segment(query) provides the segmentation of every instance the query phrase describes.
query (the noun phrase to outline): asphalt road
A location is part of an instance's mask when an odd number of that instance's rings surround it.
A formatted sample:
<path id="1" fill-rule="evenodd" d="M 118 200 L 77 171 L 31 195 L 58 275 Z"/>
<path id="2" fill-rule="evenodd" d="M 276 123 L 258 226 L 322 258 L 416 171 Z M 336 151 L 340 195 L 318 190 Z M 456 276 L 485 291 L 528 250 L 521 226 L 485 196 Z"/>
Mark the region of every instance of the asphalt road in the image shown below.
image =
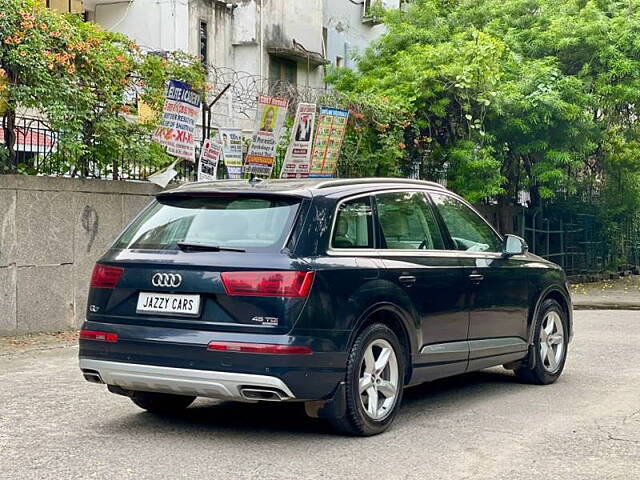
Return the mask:
<path id="1" fill-rule="evenodd" d="M 581 311 L 576 314 L 576 334 L 563 377 L 551 387 L 519 385 L 510 372 L 497 368 L 407 389 L 402 411 L 393 429 L 380 436 L 362 439 L 334 436 L 321 421 L 307 419 L 298 405 L 219 403 L 201 399 L 181 416 L 161 419 L 138 409 L 128 399 L 108 394 L 105 387 L 84 382 L 76 366 L 77 348 L 69 347 L 0 354 L 0 479 L 55 478 L 155 478 L 316 478 L 517 479 L 640 479 L 640 313 L 625 311 Z"/>

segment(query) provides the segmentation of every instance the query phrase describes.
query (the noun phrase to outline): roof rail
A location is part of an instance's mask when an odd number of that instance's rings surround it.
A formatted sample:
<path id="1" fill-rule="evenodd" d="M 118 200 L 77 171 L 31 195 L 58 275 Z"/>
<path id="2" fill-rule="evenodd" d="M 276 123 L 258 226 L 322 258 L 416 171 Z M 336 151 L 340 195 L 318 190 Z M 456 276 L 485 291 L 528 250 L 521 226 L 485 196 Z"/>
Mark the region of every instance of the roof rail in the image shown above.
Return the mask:
<path id="1" fill-rule="evenodd" d="M 389 184 L 398 183 L 433 187 L 440 189 L 446 189 L 441 184 L 431 181 L 402 178 L 379 177 L 371 177 L 367 178 L 362 178 L 340 179 L 328 180 L 317 184 L 312 188 L 319 189 L 342 186 L 346 186 L 364 184 L 382 183 Z"/>

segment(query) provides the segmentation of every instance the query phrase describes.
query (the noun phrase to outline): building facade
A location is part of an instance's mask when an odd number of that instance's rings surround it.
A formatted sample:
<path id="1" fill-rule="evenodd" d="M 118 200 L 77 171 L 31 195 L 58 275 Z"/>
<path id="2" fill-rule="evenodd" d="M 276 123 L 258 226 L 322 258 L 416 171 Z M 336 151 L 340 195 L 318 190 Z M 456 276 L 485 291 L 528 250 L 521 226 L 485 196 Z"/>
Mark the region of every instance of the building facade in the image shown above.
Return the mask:
<path id="1" fill-rule="evenodd" d="M 299 99 L 312 98 L 314 89 L 325 89 L 324 78 L 327 65 L 350 68 L 356 67 L 355 57 L 384 32 L 384 28 L 369 12 L 375 3 L 388 8 L 399 8 L 402 0 L 41 0 L 49 6 L 61 11 L 84 12 L 85 18 L 109 30 L 123 33 L 149 52 L 183 51 L 200 58 L 208 66 L 211 83 L 215 86 L 214 93 L 231 82 L 234 89 L 223 97 L 213 111 L 215 123 L 249 129 L 256 93 L 274 93 L 274 84 L 305 91 Z"/>
<path id="2" fill-rule="evenodd" d="M 233 1 L 203 0 L 137 0 L 120 2 L 97 0 L 86 0 L 87 18 L 109 29 L 126 34 L 148 51 L 164 51 L 181 50 L 202 58 L 205 63 L 248 73 L 273 80 L 285 80 L 302 85 L 321 86 L 323 75 L 322 65 L 327 63 L 323 54 L 323 0 L 237 0 Z"/>
<path id="3" fill-rule="evenodd" d="M 346 68 L 355 68 L 357 56 L 362 53 L 368 46 L 385 32 L 385 27 L 373 15 L 371 9 L 377 3 L 373 0 L 324 0 L 323 11 L 323 29 L 326 57 L 334 66 Z M 401 0 L 386 0 L 378 2 L 380 6 L 389 9 L 396 9 L 401 7 Z"/>

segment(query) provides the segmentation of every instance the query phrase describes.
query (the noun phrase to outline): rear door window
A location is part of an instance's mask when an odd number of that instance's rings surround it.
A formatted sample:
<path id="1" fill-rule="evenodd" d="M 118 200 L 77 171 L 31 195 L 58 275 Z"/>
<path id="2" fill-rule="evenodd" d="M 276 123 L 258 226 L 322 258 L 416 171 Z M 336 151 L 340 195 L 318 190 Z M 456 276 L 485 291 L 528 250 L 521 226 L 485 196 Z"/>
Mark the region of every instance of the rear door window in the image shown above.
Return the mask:
<path id="1" fill-rule="evenodd" d="M 371 202 L 369 197 L 363 197 L 341 203 L 337 211 L 334 228 L 332 242 L 332 248 L 346 249 L 353 248 L 373 248 L 373 234 Z"/>
<path id="2" fill-rule="evenodd" d="M 300 200 L 286 197 L 258 197 L 234 195 L 223 195 L 201 198 L 167 198 L 159 200 L 148 209 L 123 233 L 113 247 L 119 249 L 154 250 L 178 250 L 178 243 L 182 242 L 203 244 L 254 251 L 279 251 L 284 245 L 290 232 Z"/>
<path id="3" fill-rule="evenodd" d="M 445 246 L 439 227 L 431 207 L 427 202 L 425 195 L 420 192 L 395 192 L 376 195 L 376 203 L 381 236 L 383 241 L 381 248 L 405 250 L 443 250 Z"/>

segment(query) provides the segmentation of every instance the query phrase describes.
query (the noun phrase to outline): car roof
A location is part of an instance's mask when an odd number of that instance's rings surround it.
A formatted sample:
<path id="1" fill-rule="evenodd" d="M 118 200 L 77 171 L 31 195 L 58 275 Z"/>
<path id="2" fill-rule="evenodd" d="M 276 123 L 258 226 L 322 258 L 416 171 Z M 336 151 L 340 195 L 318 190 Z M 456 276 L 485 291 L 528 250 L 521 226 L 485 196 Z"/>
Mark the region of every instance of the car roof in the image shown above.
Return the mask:
<path id="1" fill-rule="evenodd" d="M 223 180 L 188 183 L 174 189 L 158 194 L 164 196 L 217 193 L 246 193 L 279 194 L 308 197 L 315 196 L 327 196 L 337 194 L 346 194 L 370 191 L 380 188 L 403 188 L 420 187 L 441 190 L 445 190 L 443 186 L 434 182 L 402 178 L 384 178 L 371 177 L 367 178 L 333 179 L 320 178 L 304 179 L 281 179 Z"/>

